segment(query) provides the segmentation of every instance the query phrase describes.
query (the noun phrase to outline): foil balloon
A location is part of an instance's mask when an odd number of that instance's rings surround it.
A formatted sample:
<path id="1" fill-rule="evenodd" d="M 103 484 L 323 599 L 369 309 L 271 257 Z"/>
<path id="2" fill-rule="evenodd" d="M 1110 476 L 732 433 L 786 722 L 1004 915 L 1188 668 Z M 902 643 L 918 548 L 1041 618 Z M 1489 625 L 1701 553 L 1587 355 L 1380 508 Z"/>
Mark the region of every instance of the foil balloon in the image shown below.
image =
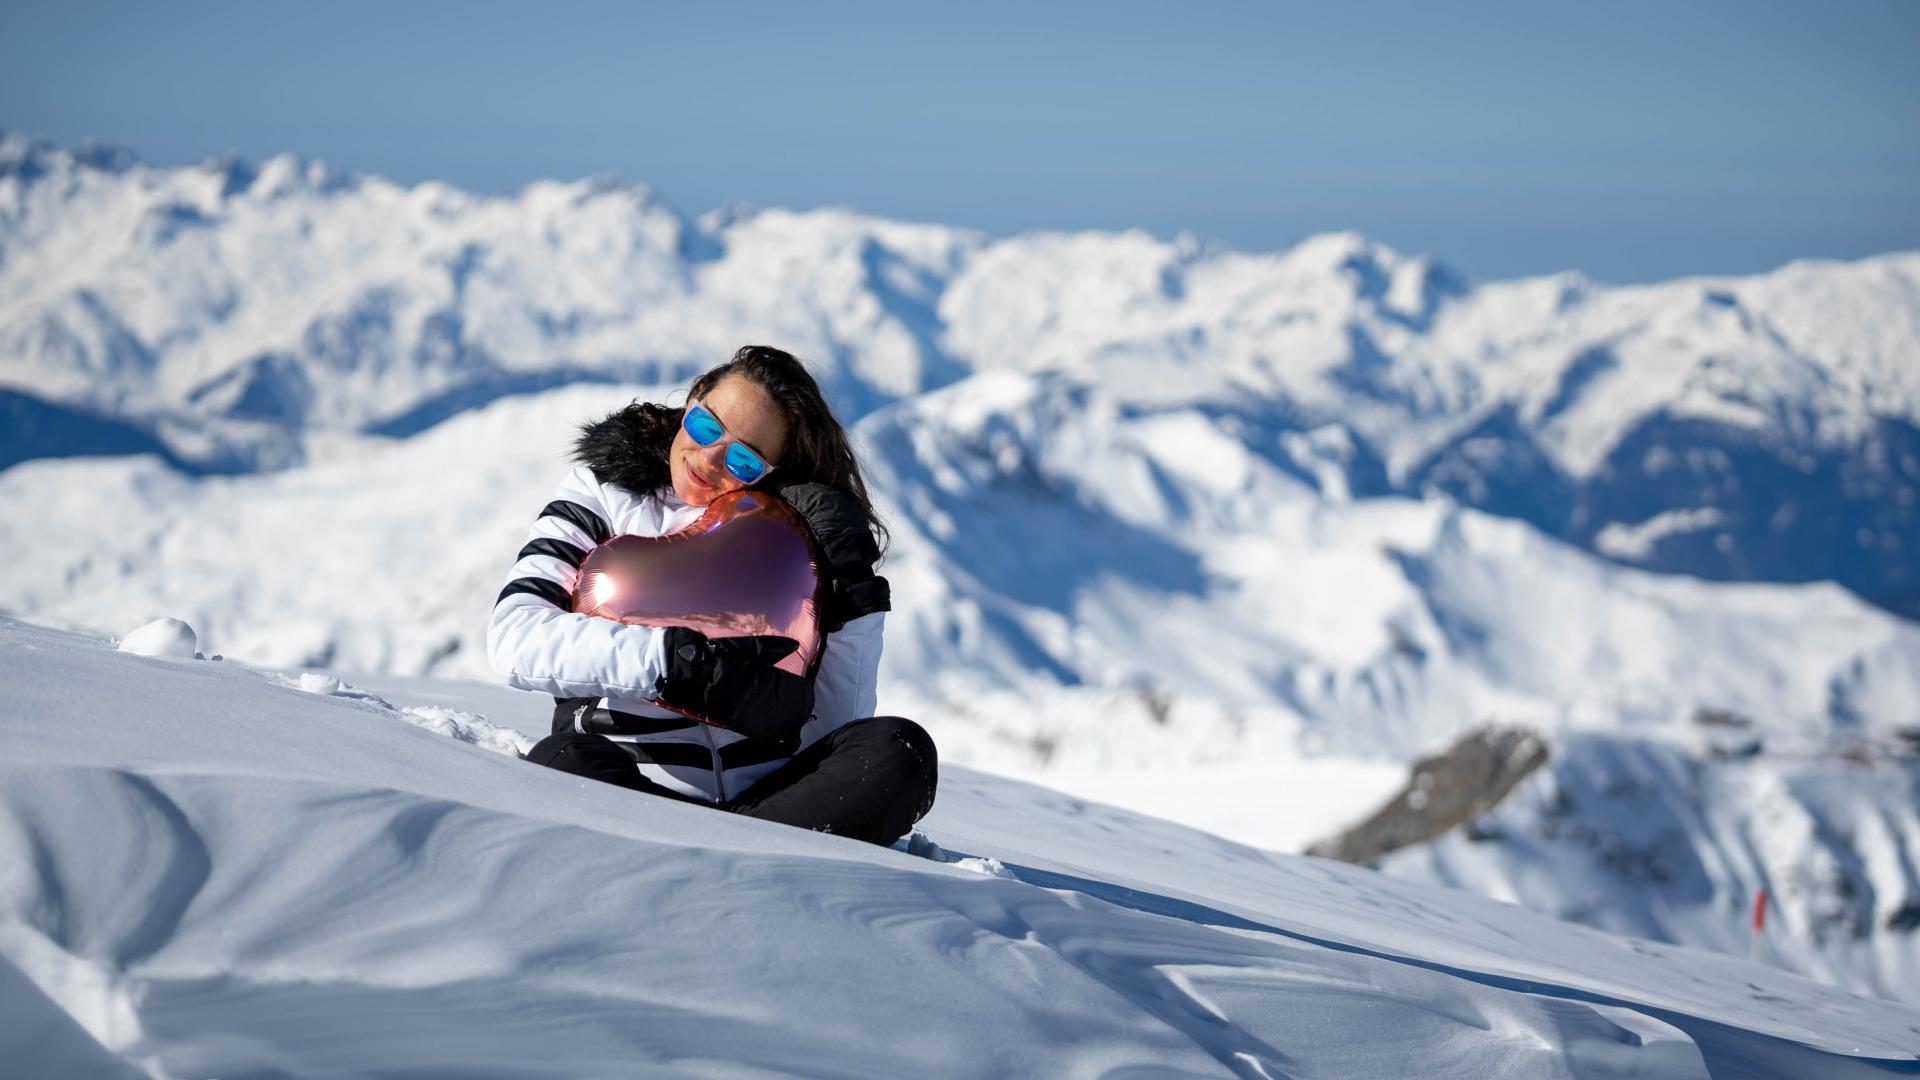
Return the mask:
<path id="1" fill-rule="evenodd" d="M 811 675 L 823 650 L 817 610 L 822 577 L 807 525 L 790 506 L 772 494 L 744 489 L 724 495 L 710 503 L 701 517 L 684 529 L 664 537 L 618 536 L 594 548 L 582 562 L 572 597 L 572 611 L 652 627 L 687 627 L 714 638 L 774 634 L 794 639 L 800 647 L 776 666 L 795 674 Z"/>

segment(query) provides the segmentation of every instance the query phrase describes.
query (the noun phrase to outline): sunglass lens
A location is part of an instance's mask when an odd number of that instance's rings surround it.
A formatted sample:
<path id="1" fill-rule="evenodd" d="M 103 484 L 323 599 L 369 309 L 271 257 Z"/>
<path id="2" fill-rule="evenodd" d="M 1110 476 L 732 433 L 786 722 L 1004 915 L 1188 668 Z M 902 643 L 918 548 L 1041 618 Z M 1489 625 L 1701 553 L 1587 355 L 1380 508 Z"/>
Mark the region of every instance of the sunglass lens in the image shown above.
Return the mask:
<path id="1" fill-rule="evenodd" d="M 768 466 L 752 451 L 738 442 L 727 449 L 726 464 L 730 472 L 744 483 L 750 484 L 759 480 L 768 470 Z"/>
<path id="2" fill-rule="evenodd" d="M 724 427 L 713 416 L 700 406 L 692 406 L 686 410 L 683 422 L 685 430 L 697 443 L 703 446 L 710 445 L 725 435 Z"/>

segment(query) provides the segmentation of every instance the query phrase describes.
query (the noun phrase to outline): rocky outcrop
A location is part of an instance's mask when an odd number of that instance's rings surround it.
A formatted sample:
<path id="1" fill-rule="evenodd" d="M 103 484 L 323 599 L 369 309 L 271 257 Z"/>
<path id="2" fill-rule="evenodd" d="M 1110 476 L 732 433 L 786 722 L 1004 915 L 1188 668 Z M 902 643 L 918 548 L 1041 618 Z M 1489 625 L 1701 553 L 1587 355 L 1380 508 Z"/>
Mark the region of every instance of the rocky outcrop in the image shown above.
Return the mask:
<path id="1" fill-rule="evenodd" d="M 1368 865 L 1388 852 L 1431 839 L 1496 807 L 1519 783 L 1549 759 L 1548 745 L 1538 733 L 1526 728 L 1489 725 L 1470 731 L 1442 752 L 1414 762 L 1408 783 L 1371 817 L 1338 836 L 1310 846 L 1308 854 Z"/>

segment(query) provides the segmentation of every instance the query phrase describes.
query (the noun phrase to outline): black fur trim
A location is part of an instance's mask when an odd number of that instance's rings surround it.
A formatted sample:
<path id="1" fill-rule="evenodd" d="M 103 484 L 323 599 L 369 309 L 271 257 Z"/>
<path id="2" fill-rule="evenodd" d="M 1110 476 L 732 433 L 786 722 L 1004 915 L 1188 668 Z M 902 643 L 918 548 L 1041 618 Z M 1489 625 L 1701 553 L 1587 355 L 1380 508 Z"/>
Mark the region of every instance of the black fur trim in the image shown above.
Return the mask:
<path id="1" fill-rule="evenodd" d="M 662 406 L 646 406 L 636 402 L 601 419 L 583 425 L 575 444 L 574 459 L 591 468 L 601 483 L 612 483 L 638 494 L 649 494 L 672 483 L 667 455 L 672 441 L 671 411 Z M 650 416 L 643 409 L 660 410 Z M 649 436 L 657 442 L 649 446 Z"/>

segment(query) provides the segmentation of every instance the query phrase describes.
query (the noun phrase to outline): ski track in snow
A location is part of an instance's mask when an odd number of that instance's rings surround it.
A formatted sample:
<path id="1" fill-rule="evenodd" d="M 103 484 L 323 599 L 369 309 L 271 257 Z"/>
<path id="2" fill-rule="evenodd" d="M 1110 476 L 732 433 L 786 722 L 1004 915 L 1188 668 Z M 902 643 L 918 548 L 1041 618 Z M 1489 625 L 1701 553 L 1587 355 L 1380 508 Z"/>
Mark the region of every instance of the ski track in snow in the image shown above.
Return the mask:
<path id="1" fill-rule="evenodd" d="M 1275 855 L 1028 785 L 952 769 L 917 847 L 923 858 L 651 799 L 416 735 L 401 710 L 372 694 L 299 692 L 297 678 L 225 664 L 127 657 L 87 639 L 0 620 L 0 684 L 8 690 L 0 844 L 0 1012 L 43 1021 L 16 1059 L 50 1066 L 119 1060 L 161 1075 L 432 1071 L 452 1075 L 811 1072 L 838 1075 L 1094 1075 L 1140 1066 L 1166 1075 L 1387 1075 L 1415 1062 L 1429 1076 L 1840 1076 L 1919 1071 L 1920 1015 L 1715 955 L 1608 937 L 1466 895 L 1408 885 L 1341 865 Z"/>

